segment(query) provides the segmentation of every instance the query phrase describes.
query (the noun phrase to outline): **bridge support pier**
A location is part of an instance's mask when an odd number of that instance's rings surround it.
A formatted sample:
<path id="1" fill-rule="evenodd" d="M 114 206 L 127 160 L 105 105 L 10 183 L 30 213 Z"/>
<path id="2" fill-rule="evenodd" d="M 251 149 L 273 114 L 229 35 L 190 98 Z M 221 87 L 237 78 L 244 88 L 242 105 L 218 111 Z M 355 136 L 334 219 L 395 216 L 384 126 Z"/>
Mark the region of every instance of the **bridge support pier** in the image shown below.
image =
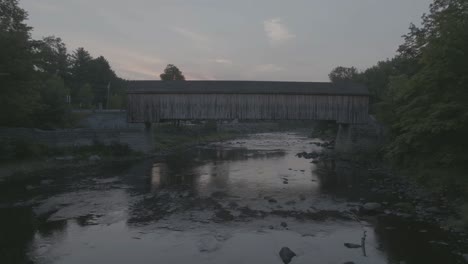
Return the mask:
<path id="1" fill-rule="evenodd" d="M 335 149 L 337 153 L 345 154 L 364 153 L 370 153 L 376 151 L 380 148 L 383 143 L 384 135 L 384 129 L 373 117 L 369 117 L 368 123 L 362 124 L 339 124 L 338 130 L 335 142 Z"/>
<path id="2" fill-rule="evenodd" d="M 154 143 L 154 125 L 150 122 L 145 122 L 145 127 L 143 131 L 143 140 L 145 143 L 145 147 L 144 151 L 145 153 L 149 153 L 153 151 L 154 149 L 155 144 Z"/>

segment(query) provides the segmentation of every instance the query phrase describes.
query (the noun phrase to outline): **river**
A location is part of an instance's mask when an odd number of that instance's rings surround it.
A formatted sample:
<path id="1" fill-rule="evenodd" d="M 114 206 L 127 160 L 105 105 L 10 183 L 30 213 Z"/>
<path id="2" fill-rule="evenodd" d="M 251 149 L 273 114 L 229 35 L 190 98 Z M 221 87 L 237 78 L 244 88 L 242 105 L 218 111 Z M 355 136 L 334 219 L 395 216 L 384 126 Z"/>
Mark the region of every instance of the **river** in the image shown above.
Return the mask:
<path id="1" fill-rule="evenodd" d="M 321 151 L 320 147 L 310 143 L 319 141 L 297 133 L 268 133 L 251 135 L 243 139 L 210 144 L 172 154 L 159 161 L 148 160 L 80 170 L 73 169 L 52 171 L 23 181 L 9 182 L 0 185 L 0 263 L 61 263 L 65 264 L 104 263 L 283 263 L 278 253 L 282 247 L 288 247 L 297 254 L 290 263 L 320 263 L 324 264 L 363 263 L 396 263 L 416 264 L 465 263 L 456 240 L 451 235 L 435 226 L 409 218 L 385 213 L 363 217 L 357 214 L 356 209 L 364 199 L 370 199 L 362 182 L 367 174 L 349 167 L 341 167 L 336 174 L 327 173 L 318 165 L 295 154 L 302 152 Z M 344 243 L 352 244 L 350 249 Z"/>

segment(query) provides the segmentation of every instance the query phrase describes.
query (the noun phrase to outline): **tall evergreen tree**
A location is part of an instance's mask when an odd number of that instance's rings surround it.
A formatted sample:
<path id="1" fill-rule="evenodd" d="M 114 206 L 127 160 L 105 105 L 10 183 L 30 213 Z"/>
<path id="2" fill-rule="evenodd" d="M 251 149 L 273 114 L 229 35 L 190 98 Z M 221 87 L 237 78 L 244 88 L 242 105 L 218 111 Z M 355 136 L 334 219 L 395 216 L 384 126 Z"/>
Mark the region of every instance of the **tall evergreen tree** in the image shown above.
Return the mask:
<path id="1" fill-rule="evenodd" d="M 22 126 L 30 124 L 32 114 L 38 106 L 39 95 L 33 88 L 34 82 L 34 62 L 33 49 L 34 43 L 30 36 L 31 28 L 25 22 L 27 18 L 27 13 L 19 7 L 17 0 L 2 0 L 0 3 L 0 126 L 7 126 L 18 125 Z"/>

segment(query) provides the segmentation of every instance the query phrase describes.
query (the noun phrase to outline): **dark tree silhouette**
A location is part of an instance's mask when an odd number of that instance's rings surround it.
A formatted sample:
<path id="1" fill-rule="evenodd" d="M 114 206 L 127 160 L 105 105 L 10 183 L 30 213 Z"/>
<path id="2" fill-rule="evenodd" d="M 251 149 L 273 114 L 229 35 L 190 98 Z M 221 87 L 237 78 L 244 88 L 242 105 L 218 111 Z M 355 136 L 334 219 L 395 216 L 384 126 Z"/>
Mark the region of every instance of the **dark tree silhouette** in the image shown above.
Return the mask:
<path id="1" fill-rule="evenodd" d="M 357 78 L 359 74 L 357 69 L 354 67 L 349 67 L 351 68 L 339 66 L 332 70 L 329 76 L 330 81 L 334 83 L 339 82 L 353 81 Z"/>
<path id="2" fill-rule="evenodd" d="M 161 80 L 165 81 L 180 80 L 185 80 L 185 78 L 181 71 L 174 65 L 170 64 L 168 64 L 165 69 L 163 73 L 160 76 Z"/>

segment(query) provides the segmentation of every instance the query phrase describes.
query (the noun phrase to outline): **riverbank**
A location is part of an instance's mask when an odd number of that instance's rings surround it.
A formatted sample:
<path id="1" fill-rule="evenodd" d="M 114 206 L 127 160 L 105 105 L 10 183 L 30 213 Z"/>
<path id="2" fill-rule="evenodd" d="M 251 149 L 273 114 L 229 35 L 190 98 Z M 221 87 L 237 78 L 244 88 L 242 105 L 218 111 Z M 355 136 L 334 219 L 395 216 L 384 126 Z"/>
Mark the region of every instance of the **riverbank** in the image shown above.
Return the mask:
<path id="1" fill-rule="evenodd" d="M 105 144 L 98 141 L 94 142 L 90 145 L 70 147 L 72 146 L 59 147 L 51 146 L 33 140 L 28 137 L 10 140 L 3 140 L 0 144 L 0 182 L 12 179 L 20 180 L 30 175 L 51 170 L 75 168 L 94 167 L 104 164 L 108 164 L 142 160 L 148 158 L 159 159 L 175 151 L 182 149 L 192 148 L 199 145 L 242 137 L 250 133 L 284 130 L 289 126 L 275 123 L 252 124 L 222 124 L 218 125 L 210 123 L 204 124 L 175 126 L 171 123 L 156 124 L 152 130 L 152 140 L 147 142 L 152 145 L 150 151 L 145 153 L 133 150 L 129 145 L 116 142 Z"/>
<path id="2" fill-rule="evenodd" d="M 468 260 L 468 256 L 465 248 L 468 248 L 468 227 L 465 213 L 459 208 L 467 205 L 462 199 L 452 199 L 444 193 L 423 185 L 414 178 L 408 177 L 393 170 L 375 153 L 360 153 L 341 155 L 334 151 L 330 142 L 324 142 L 313 142 L 311 143 L 323 147 L 323 152 L 297 153 L 298 157 L 312 160 L 311 162 L 318 165 L 316 171 L 325 186 L 329 185 L 333 186 L 332 192 L 336 193 L 338 198 L 346 199 L 358 221 L 374 222 L 379 221 L 387 221 L 384 219 L 400 219 L 408 223 L 418 223 L 422 226 L 416 233 L 430 233 L 442 235 L 446 231 L 448 236 L 441 240 L 434 239 L 431 243 L 446 247 L 450 244 L 459 244 L 452 248 L 454 254 Z M 387 231 L 391 232 L 395 227 L 389 226 Z"/>

